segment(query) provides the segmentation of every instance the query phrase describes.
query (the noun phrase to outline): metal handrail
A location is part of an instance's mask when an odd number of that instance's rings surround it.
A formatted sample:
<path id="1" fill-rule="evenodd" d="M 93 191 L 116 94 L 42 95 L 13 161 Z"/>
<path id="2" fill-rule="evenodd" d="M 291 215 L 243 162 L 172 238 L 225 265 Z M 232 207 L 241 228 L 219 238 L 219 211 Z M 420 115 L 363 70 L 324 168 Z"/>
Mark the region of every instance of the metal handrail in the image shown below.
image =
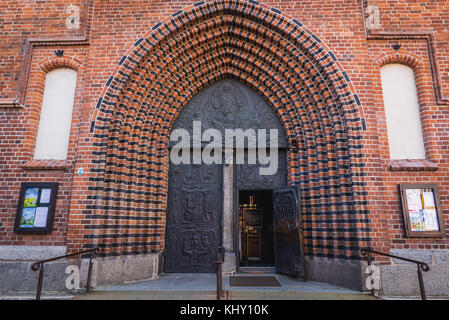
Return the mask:
<path id="1" fill-rule="evenodd" d="M 214 263 L 217 264 L 217 300 L 221 300 L 223 294 L 222 291 L 222 264 L 224 263 L 225 257 L 225 248 L 223 247 L 218 247 L 214 258 Z"/>
<path id="2" fill-rule="evenodd" d="M 89 266 L 87 282 L 86 287 L 86 293 L 88 293 L 90 289 L 92 266 L 93 265 L 92 260 L 96 253 L 97 255 L 100 251 L 99 247 L 91 249 L 80 251 L 76 253 L 64 255 L 65 256 L 60 256 L 44 260 L 37 261 L 31 265 L 31 269 L 34 271 L 40 270 L 39 275 L 38 282 L 38 286 L 36 296 L 36 300 L 40 300 L 42 288 L 43 279 L 44 271 L 44 265 L 45 263 L 74 256 L 75 256 L 87 253 L 91 253 L 89 260 Z"/>
<path id="3" fill-rule="evenodd" d="M 373 258 L 371 257 L 370 253 L 388 257 L 398 259 L 409 262 L 417 264 L 417 271 L 420 290 L 422 300 L 426 300 L 426 293 L 423 280 L 422 271 L 426 272 L 430 270 L 430 268 L 427 263 L 420 261 L 402 257 L 389 254 L 380 252 L 367 248 L 362 248 L 361 251 L 362 256 L 367 257 L 368 265 L 369 266 L 370 266 Z M 375 289 L 372 289 L 372 295 L 374 290 Z"/>

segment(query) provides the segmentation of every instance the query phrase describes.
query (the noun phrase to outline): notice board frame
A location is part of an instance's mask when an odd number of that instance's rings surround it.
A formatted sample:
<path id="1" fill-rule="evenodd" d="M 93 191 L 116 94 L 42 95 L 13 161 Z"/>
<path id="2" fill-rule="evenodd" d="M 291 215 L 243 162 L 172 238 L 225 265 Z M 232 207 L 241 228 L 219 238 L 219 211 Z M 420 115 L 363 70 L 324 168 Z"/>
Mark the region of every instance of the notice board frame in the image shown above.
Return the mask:
<path id="1" fill-rule="evenodd" d="M 23 182 L 21 185 L 19 197 L 19 202 L 17 208 L 14 230 L 15 233 L 28 234 L 47 234 L 52 233 L 58 188 L 58 182 Z M 35 215 L 38 208 L 48 208 L 46 214 L 46 224 L 42 227 L 24 227 L 22 224 L 22 218 L 24 210 L 29 208 L 31 210 L 35 208 Z M 38 193 L 36 197 L 36 205 L 32 206 L 25 206 L 26 191 L 29 189 L 38 189 Z M 40 202 L 42 194 L 42 190 L 51 190 L 51 192 L 47 202 L 41 204 Z"/>
<path id="2" fill-rule="evenodd" d="M 415 237 L 419 238 L 424 237 L 430 238 L 445 237 L 445 228 L 441 210 L 441 205 L 438 186 L 437 184 L 427 183 L 404 183 L 398 185 L 401 201 L 402 214 L 404 223 L 406 236 L 411 238 Z M 425 190 L 432 190 L 436 213 L 436 217 L 439 229 L 438 231 L 415 231 L 412 229 L 409 206 L 406 193 L 408 189 Z"/>

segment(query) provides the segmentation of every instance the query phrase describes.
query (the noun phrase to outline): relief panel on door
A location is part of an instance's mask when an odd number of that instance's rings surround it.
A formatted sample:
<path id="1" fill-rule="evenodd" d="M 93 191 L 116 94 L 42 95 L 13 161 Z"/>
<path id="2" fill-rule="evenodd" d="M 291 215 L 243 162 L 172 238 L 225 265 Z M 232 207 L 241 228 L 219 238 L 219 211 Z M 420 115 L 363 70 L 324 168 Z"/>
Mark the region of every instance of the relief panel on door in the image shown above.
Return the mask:
<path id="1" fill-rule="evenodd" d="M 212 261 L 216 248 L 221 245 L 222 193 L 222 169 L 221 165 L 190 165 L 184 164 L 176 165 L 170 164 L 167 224 L 167 237 L 165 255 L 165 272 L 202 273 L 215 272 L 215 266 Z"/>

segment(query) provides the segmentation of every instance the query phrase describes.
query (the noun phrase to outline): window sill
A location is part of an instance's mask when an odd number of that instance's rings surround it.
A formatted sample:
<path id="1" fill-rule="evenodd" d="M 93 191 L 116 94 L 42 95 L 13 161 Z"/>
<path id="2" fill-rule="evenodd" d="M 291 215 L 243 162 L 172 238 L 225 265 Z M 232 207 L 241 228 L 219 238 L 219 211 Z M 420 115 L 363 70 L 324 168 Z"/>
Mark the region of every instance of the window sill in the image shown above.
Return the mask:
<path id="1" fill-rule="evenodd" d="M 23 108 L 23 106 L 20 102 L 13 98 L 9 99 L 10 98 L 3 98 L 1 99 L 0 100 L 0 108 Z"/>
<path id="2" fill-rule="evenodd" d="M 439 169 L 438 165 L 431 161 L 426 159 L 404 159 L 402 160 L 390 160 L 389 167 L 390 171 L 436 171 Z"/>
<path id="3" fill-rule="evenodd" d="M 68 162 L 65 160 L 31 160 L 22 165 L 23 170 L 66 170 L 68 167 Z"/>

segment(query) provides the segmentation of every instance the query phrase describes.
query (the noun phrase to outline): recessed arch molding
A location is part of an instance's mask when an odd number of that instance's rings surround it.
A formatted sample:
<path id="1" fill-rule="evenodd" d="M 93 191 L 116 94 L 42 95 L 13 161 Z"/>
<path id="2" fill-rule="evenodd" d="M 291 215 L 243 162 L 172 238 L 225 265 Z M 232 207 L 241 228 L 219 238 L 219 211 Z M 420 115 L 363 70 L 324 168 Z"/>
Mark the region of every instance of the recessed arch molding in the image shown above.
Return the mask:
<path id="1" fill-rule="evenodd" d="M 193 96 L 212 83 L 224 79 L 235 79 L 250 87 L 268 102 L 279 119 L 289 143 L 288 178 L 290 184 L 300 186 L 304 221 L 305 254 L 310 257 L 322 257 L 351 260 L 359 259 L 359 249 L 369 244 L 369 221 L 364 180 L 362 111 L 360 101 L 348 76 L 335 56 L 323 42 L 300 22 L 276 9 L 251 1 L 226 0 L 222 1 L 203 1 L 179 11 L 156 25 L 134 44 L 122 58 L 105 86 L 91 119 L 92 162 L 89 174 L 89 191 L 86 197 L 82 219 L 91 221 L 83 229 L 70 230 L 83 247 L 100 246 L 104 255 L 123 255 L 160 252 L 164 249 L 168 175 L 168 143 L 172 126 L 181 110 Z"/>

